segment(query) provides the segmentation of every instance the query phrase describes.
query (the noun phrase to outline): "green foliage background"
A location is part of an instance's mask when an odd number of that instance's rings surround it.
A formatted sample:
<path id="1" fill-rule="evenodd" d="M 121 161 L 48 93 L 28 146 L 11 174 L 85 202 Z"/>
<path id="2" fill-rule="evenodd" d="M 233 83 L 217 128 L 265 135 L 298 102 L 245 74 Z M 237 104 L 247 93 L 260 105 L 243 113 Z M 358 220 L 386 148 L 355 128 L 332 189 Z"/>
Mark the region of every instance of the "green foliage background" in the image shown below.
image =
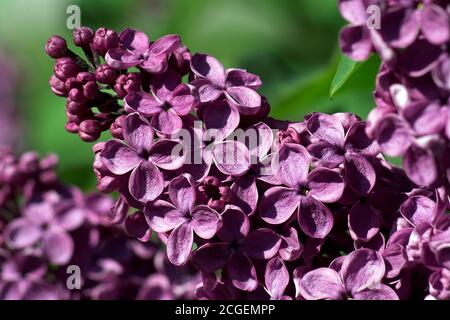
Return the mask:
<path id="1" fill-rule="evenodd" d="M 337 12 L 336 0 L 124 0 L 1 0 L 0 5 L 0 48 L 16 61 L 19 71 L 20 87 L 18 93 L 18 104 L 24 123 L 20 149 L 35 149 L 43 154 L 54 152 L 60 156 L 60 174 L 66 182 L 77 184 L 84 189 L 92 190 L 96 184 L 92 171 L 92 145 L 81 142 L 77 136 L 66 133 L 63 127 L 65 121 L 64 100 L 53 95 L 48 87 L 48 79 L 52 73 L 52 60 L 46 56 L 42 48 L 50 35 L 59 34 L 70 40 L 72 32 L 66 28 L 66 7 L 72 3 L 80 6 L 82 24 L 94 28 L 105 26 L 119 30 L 128 27 L 138 28 L 148 33 L 152 39 L 167 33 L 178 33 L 193 52 L 208 52 L 223 61 L 226 67 L 242 67 L 261 76 L 264 84 L 262 91 L 268 98 L 272 107 L 272 116 L 292 120 L 301 120 L 305 114 L 314 111 L 334 112 L 343 111 L 355 112 L 364 118 L 373 106 L 372 93 L 378 62 L 375 57 L 360 66 L 357 72 L 329 99 L 329 92 L 340 58 L 337 46 L 338 33 L 344 22 Z"/>

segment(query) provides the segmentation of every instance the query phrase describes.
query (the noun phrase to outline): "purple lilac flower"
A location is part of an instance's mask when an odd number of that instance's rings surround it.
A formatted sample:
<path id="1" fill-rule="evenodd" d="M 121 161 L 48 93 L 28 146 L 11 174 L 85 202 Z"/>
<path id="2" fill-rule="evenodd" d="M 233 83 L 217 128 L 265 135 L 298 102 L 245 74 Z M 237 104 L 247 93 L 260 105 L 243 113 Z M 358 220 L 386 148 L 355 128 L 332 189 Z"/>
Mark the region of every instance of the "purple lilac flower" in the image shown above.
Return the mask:
<path id="1" fill-rule="evenodd" d="M 342 262 L 341 267 L 337 270 L 330 268 L 319 268 L 305 274 L 302 278 L 298 280 L 298 291 L 306 300 L 329 299 L 348 299 L 348 298 L 360 300 L 399 300 L 395 291 L 388 286 L 381 283 L 385 273 L 385 267 L 383 259 L 378 252 L 367 249 L 359 249 L 348 255 Z"/>
<path id="2" fill-rule="evenodd" d="M 393 1 L 382 7 L 382 20 L 395 31 L 398 20 L 410 26 L 411 14 L 427 16 L 416 30 L 399 27 L 398 39 L 390 38 L 388 29 L 372 30 L 365 22 L 368 6 L 380 1 L 346 0 L 339 3 L 344 17 L 353 24 L 341 34 L 346 53 L 360 61 L 375 50 L 385 59 L 377 81 L 375 97 L 378 106 L 366 122 L 352 114 L 343 112 L 333 114 L 311 113 L 301 122 L 280 121 L 267 116 L 270 110 L 267 100 L 255 91 L 262 85 L 259 77 L 240 69 L 226 69 L 218 60 L 207 54 L 193 54 L 172 34 L 151 43 L 141 31 L 127 29 L 120 34 L 101 28 L 93 35 L 88 29 L 80 29 L 74 33 L 75 44 L 82 47 L 88 60 L 83 62 L 67 50 L 60 39 L 53 38 L 55 49 L 49 53 L 59 59 L 51 84 L 54 93 L 68 97 L 68 129 L 87 141 L 97 140 L 101 132 L 109 128 L 114 138 L 94 145 L 94 168 L 100 192 L 118 192 L 119 196 L 111 210 L 104 209 L 112 203 L 92 195 L 75 203 L 85 216 L 83 224 L 69 233 L 76 239 L 73 258 L 89 268 L 82 296 L 93 299 L 146 298 L 168 299 L 195 296 L 200 299 L 405 299 L 411 298 L 444 299 L 448 296 L 448 231 L 450 223 L 445 213 L 448 207 L 446 156 L 448 134 L 446 97 L 448 67 L 440 49 L 448 39 L 431 31 L 429 15 L 436 15 L 436 25 L 442 25 L 441 12 L 428 2 L 424 8 Z M 390 155 L 404 155 L 404 170 L 389 164 L 380 152 Z M 410 58 L 417 50 L 424 50 L 424 60 Z M 106 65 L 93 58 L 93 53 L 106 58 Z M 161 251 L 154 242 L 155 237 L 166 246 Z M 156 264 L 150 273 L 146 267 L 152 258 Z M 117 96 L 108 95 L 103 89 L 113 90 Z M 92 108 L 100 103 L 100 113 Z"/>

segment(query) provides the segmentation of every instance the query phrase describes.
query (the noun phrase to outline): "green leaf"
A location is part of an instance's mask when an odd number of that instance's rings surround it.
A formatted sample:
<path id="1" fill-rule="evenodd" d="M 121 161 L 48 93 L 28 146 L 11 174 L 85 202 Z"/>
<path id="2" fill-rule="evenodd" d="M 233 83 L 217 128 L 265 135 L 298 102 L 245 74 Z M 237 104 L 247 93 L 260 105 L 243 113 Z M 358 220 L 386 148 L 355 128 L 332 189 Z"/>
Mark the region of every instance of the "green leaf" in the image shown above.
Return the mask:
<path id="1" fill-rule="evenodd" d="M 332 98 L 341 88 L 352 75 L 364 62 L 356 62 L 342 55 L 339 62 L 336 72 L 330 86 L 329 93 L 329 97 Z"/>

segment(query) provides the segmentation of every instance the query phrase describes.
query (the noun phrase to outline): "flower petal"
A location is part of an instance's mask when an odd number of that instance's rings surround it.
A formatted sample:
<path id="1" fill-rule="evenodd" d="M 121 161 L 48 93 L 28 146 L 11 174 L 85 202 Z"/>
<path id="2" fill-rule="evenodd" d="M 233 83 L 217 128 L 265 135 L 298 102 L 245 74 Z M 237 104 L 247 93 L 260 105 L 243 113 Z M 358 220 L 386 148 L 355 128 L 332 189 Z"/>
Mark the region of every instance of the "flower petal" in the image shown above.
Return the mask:
<path id="1" fill-rule="evenodd" d="M 354 191 L 361 195 L 366 195 L 372 190 L 375 185 L 376 179 L 376 173 L 371 163 L 364 157 L 360 155 L 356 154 L 350 154 L 346 155 L 345 166 L 345 172 L 347 179 L 348 184 L 351 186 Z"/>
<path id="2" fill-rule="evenodd" d="M 164 135 L 168 136 L 172 135 L 176 133 L 181 129 L 183 125 L 182 120 L 174 111 L 171 110 L 167 111 L 162 111 L 152 117 L 151 122 L 153 128 L 157 131 Z"/>
<path id="3" fill-rule="evenodd" d="M 148 161 L 142 161 L 132 172 L 130 176 L 129 185 L 129 190 L 132 196 L 137 200 L 144 203 L 156 200 L 163 191 L 164 187 L 164 180 L 162 174 L 154 164 Z"/>
<path id="4" fill-rule="evenodd" d="M 205 54 L 195 54 L 191 60 L 191 69 L 197 76 L 201 78 L 205 78 L 211 81 L 215 85 L 222 87 L 225 85 L 226 74 L 223 65 L 215 58 L 209 55 Z"/>
<path id="5" fill-rule="evenodd" d="M 297 208 L 299 204 L 300 198 L 302 196 L 298 195 L 293 189 L 282 187 L 273 187 L 266 191 L 262 197 L 260 204 L 260 215 L 262 219 L 266 222 L 270 224 L 279 224 L 283 223 L 289 219 Z"/>
<path id="6" fill-rule="evenodd" d="M 126 117 L 122 125 L 123 133 L 124 140 L 133 148 L 139 153 L 146 151 L 148 152 L 153 143 L 154 135 L 153 129 L 148 122 L 137 113 L 132 113 Z"/>
<path id="7" fill-rule="evenodd" d="M 379 31 L 384 41 L 394 48 L 405 48 L 412 44 L 417 37 L 419 32 L 419 22 L 415 10 L 411 8 L 404 8 L 400 6 L 400 8 L 388 11 L 382 15 L 380 23 L 383 27 Z"/>
<path id="8" fill-rule="evenodd" d="M 250 88 L 257 91 L 262 84 L 261 79 L 257 75 L 250 73 L 245 70 L 236 68 L 234 69 L 226 69 L 226 81 L 227 87 L 236 86 L 244 86 Z"/>
<path id="9" fill-rule="evenodd" d="M 385 265 L 382 256 L 376 251 L 368 249 L 359 249 L 354 251 L 347 256 L 343 263 L 341 271 L 342 278 L 345 284 L 346 288 L 354 294 L 366 289 L 371 289 L 380 283 L 385 273 Z"/>
<path id="10" fill-rule="evenodd" d="M 239 112 L 225 100 L 222 100 L 207 104 L 204 106 L 203 115 L 203 120 L 207 131 L 206 134 L 210 137 L 214 137 L 216 141 L 221 141 L 233 132 L 237 127 L 239 123 L 240 119 Z"/>
<path id="11" fill-rule="evenodd" d="M 191 176 L 188 174 L 184 174 L 172 179 L 168 187 L 169 195 L 172 203 L 184 213 L 189 213 L 194 207 L 196 199 L 196 191 L 194 183 Z"/>
<path id="12" fill-rule="evenodd" d="M 367 241 L 371 239 L 378 233 L 380 226 L 380 219 L 377 213 L 368 203 L 364 202 L 357 202 L 351 209 L 348 218 L 348 225 L 351 237 L 356 241 Z"/>
<path id="13" fill-rule="evenodd" d="M 381 284 L 379 288 L 367 290 L 364 290 L 360 292 L 354 294 L 353 297 L 356 300 L 399 300 L 399 298 L 395 291 L 387 285 Z"/>
<path id="14" fill-rule="evenodd" d="M 223 173 L 227 175 L 234 176 L 239 176 L 245 173 L 250 167 L 250 154 L 248 150 L 245 145 L 238 141 L 224 141 L 216 144 L 213 150 L 214 161 L 218 169 Z"/>
<path id="15" fill-rule="evenodd" d="M 343 286 L 338 273 L 332 269 L 326 268 L 319 268 L 305 274 L 301 279 L 299 283 L 298 289 L 302 297 L 308 300 L 317 300 L 321 299 L 336 300 L 342 300 L 345 293 L 345 289 Z"/>
<path id="16" fill-rule="evenodd" d="M 74 248 L 74 244 L 72 238 L 66 232 L 61 229 L 52 228 L 46 232 L 43 238 L 43 250 L 46 256 L 50 262 L 59 265 L 63 265 L 68 263 L 71 258 L 73 254 Z"/>
<path id="17" fill-rule="evenodd" d="M 342 196 L 345 186 L 345 182 L 340 174 L 330 169 L 324 168 L 317 168 L 310 172 L 308 177 L 308 181 L 309 195 L 324 203 L 330 203 L 338 201 Z"/>
<path id="18" fill-rule="evenodd" d="M 138 239 L 143 242 L 150 240 L 151 235 L 151 231 L 147 222 L 146 221 L 146 217 L 142 211 L 137 211 L 137 212 L 127 216 L 125 220 L 124 225 L 126 231 L 129 235 Z"/>
<path id="19" fill-rule="evenodd" d="M 411 143 L 412 132 L 408 125 L 401 119 L 398 115 L 390 114 L 381 119 L 379 123 L 378 127 L 375 133 L 376 139 L 380 145 L 383 152 L 390 156 L 394 157 L 402 155 L 404 153 Z"/>
<path id="20" fill-rule="evenodd" d="M 149 40 L 147 36 L 144 32 L 129 28 L 124 29 L 119 35 L 120 43 L 123 47 L 131 51 L 135 51 L 140 53 L 144 53 L 148 49 L 150 44 Z"/>
<path id="21" fill-rule="evenodd" d="M 420 10 L 421 16 L 421 29 L 423 33 L 426 38 L 430 43 L 438 45 L 446 43 L 450 37 L 449 22 L 448 13 L 444 9 L 439 6 L 431 3 L 426 5 Z"/>
<path id="22" fill-rule="evenodd" d="M 403 162 L 403 166 L 407 175 L 413 182 L 419 186 L 430 186 L 437 180 L 438 176 L 438 170 L 437 166 L 436 161 L 431 151 L 420 147 L 414 144 L 409 148 L 404 155 Z"/>
<path id="23" fill-rule="evenodd" d="M 142 160 L 136 152 L 118 140 L 110 140 L 105 143 L 103 150 L 99 153 L 103 163 L 110 172 L 117 175 L 122 175 L 129 172 L 137 166 Z"/>
<path id="24" fill-rule="evenodd" d="M 208 243 L 198 248 L 193 254 L 191 261 L 194 266 L 203 272 L 208 273 L 221 269 L 226 265 L 231 255 L 231 251 L 227 243 Z"/>
<path id="25" fill-rule="evenodd" d="M 40 239 L 42 235 L 42 231 L 39 225 L 36 224 L 32 221 L 25 218 L 18 218 L 7 225 L 3 231 L 3 235 L 4 239 L 8 246 L 14 249 L 22 249 L 32 245 Z"/>
<path id="26" fill-rule="evenodd" d="M 191 213 L 192 217 L 192 226 L 196 234 L 200 237 L 204 239 L 211 239 L 216 233 L 221 226 L 221 216 L 214 210 L 205 205 L 200 205 L 195 207 Z"/>
<path id="27" fill-rule="evenodd" d="M 238 251 L 232 253 L 229 263 L 226 268 L 228 275 L 231 280 L 232 284 L 237 288 L 244 291 L 253 291 L 257 289 L 258 284 L 256 271 L 250 259 L 244 254 Z"/>
<path id="28" fill-rule="evenodd" d="M 330 144 L 342 147 L 344 144 L 344 129 L 341 123 L 337 118 L 327 114 L 319 113 L 314 113 L 307 119 L 307 128 L 310 133 L 314 136 L 323 141 L 330 143 Z"/>
<path id="29" fill-rule="evenodd" d="M 193 229 L 190 223 L 182 223 L 172 231 L 168 239 L 167 246 L 167 255 L 170 262 L 177 266 L 184 265 L 188 260 L 191 253 L 194 237 L 193 233 Z"/>
<path id="30" fill-rule="evenodd" d="M 267 263 L 264 276 L 265 280 L 265 284 L 268 291 L 271 297 L 277 299 L 281 298 L 283 295 L 285 290 L 289 283 L 289 273 L 287 269 L 282 260 L 278 257 L 274 257 Z"/>
<path id="31" fill-rule="evenodd" d="M 246 115 L 251 115 L 255 114 L 260 110 L 261 104 L 261 97 L 257 92 L 252 89 L 242 86 L 237 87 L 230 87 L 226 89 L 225 94 L 228 100 L 237 107 L 240 113 Z"/>
<path id="32" fill-rule="evenodd" d="M 267 260 L 275 256 L 278 252 L 279 248 L 281 244 L 281 240 L 280 236 L 270 229 L 265 228 L 261 228 L 248 235 L 245 239 L 242 240 L 240 249 L 247 255 L 252 258 L 259 259 Z"/>
<path id="33" fill-rule="evenodd" d="M 237 179 L 235 183 L 231 186 L 231 190 L 234 196 L 233 203 L 242 209 L 244 213 L 249 215 L 253 213 L 256 209 L 258 201 L 259 195 L 255 179 L 251 176 L 243 175 Z"/>
<path id="34" fill-rule="evenodd" d="M 152 203 L 147 204 L 144 209 L 144 214 L 147 222 L 151 229 L 158 233 L 167 232 L 174 229 L 179 225 L 187 220 L 185 213 L 181 212 L 174 206 L 172 204 L 162 200 L 159 200 Z"/>
<path id="35" fill-rule="evenodd" d="M 273 158 L 271 163 L 272 171 L 284 185 L 294 188 L 300 186 L 306 183 L 308 175 L 310 158 L 307 150 L 302 145 L 287 143 L 280 148 Z"/>
<path id="36" fill-rule="evenodd" d="M 227 205 L 224 210 L 222 214 L 222 225 L 218 232 L 219 238 L 226 242 L 230 243 L 235 241 L 239 241 L 247 236 L 249 232 L 250 228 L 250 223 L 249 219 L 247 215 L 243 213 L 241 209 L 235 206 Z"/>
<path id="37" fill-rule="evenodd" d="M 127 95 L 124 100 L 124 107 L 125 111 L 129 113 L 138 112 L 145 116 L 152 116 L 162 111 L 162 104 L 153 94 L 149 94 L 145 92 L 141 91 L 142 92 L 132 92 Z"/>
<path id="38" fill-rule="evenodd" d="M 302 196 L 300 198 L 300 204 L 298 210 L 298 222 L 301 229 L 304 233 L 310 237 L 315 238 L 322 239 L 326 237 L 333 227 L 334 221 L 333 215 L 329 209 L 323 204 L 312 197 L 306 196 L 308 197 Z"/>
<path id="39" fill-rule="evenodd" d="M 140 55 L 131 52 L 126 50 L 120 49 L 109 49 L 105 57 L 105 60 L 108 65 L 113 68 L 122 70 L 130 68 L 136 66 L 140 64 L 142 60 Z"/>
<path id="40" fill-rule="evenodd" d="M 185 158 L 184 149 L 182 144 L 178 141 L 166 139 L 159 139 L 151 148 L 149 156 L 150 160 L 159 167 L 166 170 L 174 170 L 179 169 L 183 165 Z"/>
<path id="41" fill-rule="evenodd" d="M 376 141 L 368 137 L 366 133 L 366 127 L 367 123 L 364 121 L 358 121 L 351 126 L 346 135 L 345 141 L 345 145 L 346 149 L 348 149 L 366 156 L 375 156 L 380 152 L 378 144 Z"/>
<path id="42" fill-rule="evenodd" d="M 427 197 L 419 195 L 420 196 L 413 196 L 409 198 L 401 205 L 400 210 L 401 215 L 413 225 L 417 226 L 423 223 L 433 224 L 433 220 L 437 213 L 437 205 L 434 201 Z"/>
<path id="43" fill-rule="evenodd" d="M 343 53 L 347 56 L 353 60 L 358 61 L 362 61 L 367 60 L 372 52 L 373 48 L 369 31 L 365 26 L 347 26 L 342 29 L 339 36 L 339 41 L 340 47 Z"/>

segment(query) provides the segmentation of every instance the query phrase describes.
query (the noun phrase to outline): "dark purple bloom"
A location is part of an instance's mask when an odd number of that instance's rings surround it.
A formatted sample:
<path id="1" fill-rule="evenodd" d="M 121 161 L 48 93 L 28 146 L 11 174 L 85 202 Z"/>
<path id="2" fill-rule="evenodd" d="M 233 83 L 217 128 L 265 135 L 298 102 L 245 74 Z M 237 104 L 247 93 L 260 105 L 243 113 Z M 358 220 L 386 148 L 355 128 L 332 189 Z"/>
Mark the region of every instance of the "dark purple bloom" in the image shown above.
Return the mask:
<path id="1" fill-rule="evenodd" d="M 167 35 L 151 43 L 146 35 L 140 31 L 132 29 L 126 29 L 119 34 L 120 44 L 120 48 L 114 49 L 107 52 L 105 59 L 109 66 L 118 69 L 127 69 L 132 67 L 139 66 L 147 72 L 159 74 L 165 72 L 167 69 L 169 55 L 180 45 L 180 38 L 176 35 Z"/>
<path id="2" fill-rule="evenodd" d="M 194 232 L 200 237 L 204 239 L 210 239 L 214 236 L 221 225 L 221 217 L 216 211 L 204 205 L 195 206 L 196 200 L 196 190 L 191 176 L 184 175 L 172 180 L 169 185 L 169 196 L 172 203 L 167 202 L 163 200 L 159 200 L 146 206 L 145 211 L 146 218 L 151 228 L 157 232 L 166 232 L 171 231 L 167 244 L 167 254 L 170 261 L 176 265 L 181 265 L 186 263 L 190 255 L 194 239 Z"/>

